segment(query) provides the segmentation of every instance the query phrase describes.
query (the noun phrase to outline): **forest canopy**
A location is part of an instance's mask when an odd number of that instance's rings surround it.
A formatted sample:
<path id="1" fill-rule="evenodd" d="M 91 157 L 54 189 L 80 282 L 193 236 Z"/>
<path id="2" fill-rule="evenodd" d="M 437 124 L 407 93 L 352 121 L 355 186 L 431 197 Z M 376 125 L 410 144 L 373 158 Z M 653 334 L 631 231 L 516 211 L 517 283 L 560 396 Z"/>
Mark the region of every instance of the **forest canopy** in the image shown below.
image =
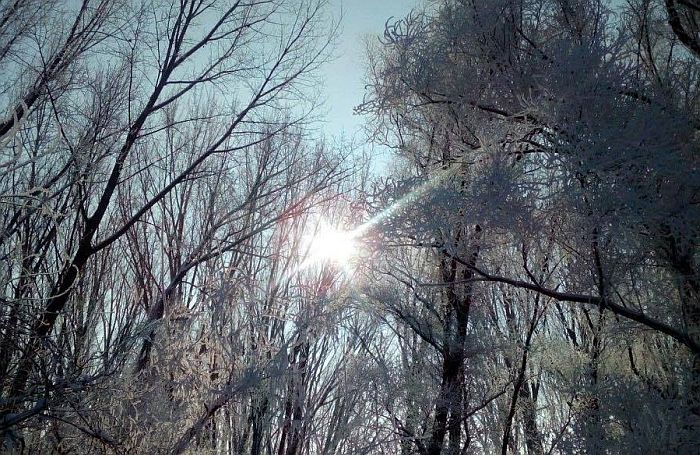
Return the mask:
<path id="1" fill-rule="evenodd" d="M 700 450 L 700 6 L 699 0 L 426 0 L 403 18 L 386 18 L 385 29 L 367 43 L 366 89 L 355 110 L 366 122 L 361 144 L 329 140 L 318 127 L 324 103 L 317 90 L 340 29 L 327 0 L 79 0 L 17 0 L 0 3 L 0 326 L 0 451 L 14 453 L 420 454 L 694 453 Z M 370 145 L 388 165 L 373 166 Z"/>

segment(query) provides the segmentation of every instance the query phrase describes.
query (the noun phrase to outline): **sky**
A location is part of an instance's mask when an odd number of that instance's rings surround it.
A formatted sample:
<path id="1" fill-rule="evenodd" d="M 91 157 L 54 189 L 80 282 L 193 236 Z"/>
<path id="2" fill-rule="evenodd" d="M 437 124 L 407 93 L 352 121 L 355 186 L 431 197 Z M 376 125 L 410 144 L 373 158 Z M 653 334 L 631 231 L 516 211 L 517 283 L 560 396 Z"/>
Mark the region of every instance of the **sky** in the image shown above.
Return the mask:
<path id="1" fill-rule="evenodd" d="M 337 46 L 333 54 L 335 58 L 325 64 L 321 75 L 325 83 L 325 92 L 327 99 L 325 107 L 326 112 L 324 129 L 327 136 L 339 138 L 342 134 L 348 140 L 361 132 L 362 120 L 359 116 L 353 115 L 353 108 L 362 102 L 364 91 L 366 64 L 366 38 L 376 40 L 383 32 L 387 19 L 392 16 L 399 18 L 404 16 L 420 4 L 422 0 L 331 0 L 331 12 L 337 19 L 342 13 L 341 28 Z"/>

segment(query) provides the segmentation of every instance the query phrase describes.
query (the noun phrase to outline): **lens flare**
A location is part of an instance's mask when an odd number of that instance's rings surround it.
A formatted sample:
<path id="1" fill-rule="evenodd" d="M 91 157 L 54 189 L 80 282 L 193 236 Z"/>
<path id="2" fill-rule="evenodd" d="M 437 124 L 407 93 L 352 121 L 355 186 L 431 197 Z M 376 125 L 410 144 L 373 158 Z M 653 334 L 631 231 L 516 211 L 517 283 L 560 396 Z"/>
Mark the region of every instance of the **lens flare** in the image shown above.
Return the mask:
<path id="1" fill-rule="evenodd" d="M 310 242 L 309 253 L 309 258 L 311 262 L 330 262 L 339 265 L 347 265 L 358 253 L 358 244 L 356 240 L 356 235 L 352 232 L 340 230 L 324 224 L 322 224 L 318 231 L 313 237 Z"/>

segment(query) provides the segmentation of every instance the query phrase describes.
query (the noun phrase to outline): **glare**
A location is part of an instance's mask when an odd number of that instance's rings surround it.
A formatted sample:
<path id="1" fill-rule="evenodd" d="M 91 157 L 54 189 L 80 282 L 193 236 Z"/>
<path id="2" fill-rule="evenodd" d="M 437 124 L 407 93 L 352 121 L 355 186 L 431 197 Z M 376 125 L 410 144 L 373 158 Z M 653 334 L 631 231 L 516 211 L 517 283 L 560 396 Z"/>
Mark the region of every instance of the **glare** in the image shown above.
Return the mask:
<path id="1" fill-rule="evenodd" d="M 432 190 L 441 185 L 457 172 L 459 168 L 455 166 L 437 174 L 396 201 L 367 221 L 351 230 L 343 230 L 332 226 L 324 220 L 319 220 L 314 234 L 307 234 L 303 243 L 307 254 L 306 259 L 298 270 L 302 270 L 312 266 L 327 263 L 337 265 L 347 272 L 352 271 L 358 262 L 358 258 L 366 255 L 368 251 L 362 251 L 363 243 L 358 240 L 364 237 L 372 230 L 382 225 L 384 221 L 401 212 L 406 208 L 416 203 Z"/>
<path id="2" fill-rule="evenodd" d="M 309 259 L 314 263 L 327 262 L 345 266 L 357 256 L 358 252 L 358 244 L 355 232 L 341 230 L 328 225 L 322 222 L 318 230 L 310 241 L 309 252 Z"/>

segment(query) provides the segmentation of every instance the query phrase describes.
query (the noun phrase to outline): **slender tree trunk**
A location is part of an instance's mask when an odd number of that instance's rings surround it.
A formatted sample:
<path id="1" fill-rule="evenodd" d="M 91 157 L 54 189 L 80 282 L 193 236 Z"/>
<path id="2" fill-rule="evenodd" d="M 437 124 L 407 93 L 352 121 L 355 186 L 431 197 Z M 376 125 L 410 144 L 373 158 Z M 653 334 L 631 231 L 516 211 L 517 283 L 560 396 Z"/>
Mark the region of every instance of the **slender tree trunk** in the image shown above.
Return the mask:
<path id="1" fill-rule="evenodd" d="M 501 454 L 506 455 L 512 435 L 513 420 L 516 414 L 519 399 L 526 400 L 520 405 L 525 407 L 523 412 L 525 419 L 525 438 L 529 453 L 542 454 L 541 438 L 537 429 L 534 404 L 530 395 L 529 382 L 526 377 L 530 349 L 533 335 L 539 320 L 540 300 L 541 296 L 535 296 L 533 312 L 527 330 L 521 357 L 515 376 L 514 387 L 508 412 L 504 425 Z M 507 310 L 508 327 L 517 337 L 517 333 L 511 312 Z M 512 361 L 506 356 L 506 365 L 512 369 Z"/>
<path id="2" fill-rule="evenodd" d="M 453 258 L 446 259 L 441 262 L 442 280 L 447 285 L 445 295 L 447 306 L 444 330 L 445 335 L 442 371 L 442 378 L 439 395 L 435 407 L 435 413 L 431 439 L 427 451 L 428 455 L 439 455 L 442 451 L 444 443 L 445 435 L 449 435 L 447 453 L 451 455 L 459 455 L 462 451 L 462 426 L 467 424 L 463 422 L 464 398 L 464 378 L 465 348 L 473 288 L 469 281 L 473 276 L 473 269 L 466 267 L 462 267 L 458 277 L 464 284 L 458 293 L 456 282 L 458 271 L 458 262 Z M 478 244 L 473 244 L 471 248 L 470 263 L 475 266 L 479 251 Z M 475 232 L 476 237 L 480 236 L 481 229 L 477 226 Z"/>
<path id="3" fill-rule="evenodd" d="M 694 261 L 693 252 L 690 248 L 683 249 L 675 238 L 670 237 L 668 250 L 670 263 L 678 278 L 679 292 L 681 303 L 684 328 L 690 338 L 696 342 L 700 342 L 700 271 Z M 691 361 L 690 380 L 688 399 L 691 411 L 695 416 L 700 416 L 700 353 L 694 353 Z"/>
<path id="4" fill-rule="evenodd" d="M 455 393 L 456 377 L 460 369 L 457 362 L 452 353 L 447 352 L 444 356 L 442 370 L 442 380 L 439 395 L 435 407 L 435 414 L 431 440 L 428 449 L 428 455 L 441 455 L 445 437 L 447 431 L 447 422 L 451 405 L 451 401 L 455 399 Z"/>
<path id="5" fill-rule="evenodd" d="M 536 415 L 536 398 L 532 393 L 530 381 L 526 380 L 520 390 L 521 411 L 524 429 L 525 442 L 529 455 L 543 455 L 544 451 L 542 437 L 538 427 Z"/>

